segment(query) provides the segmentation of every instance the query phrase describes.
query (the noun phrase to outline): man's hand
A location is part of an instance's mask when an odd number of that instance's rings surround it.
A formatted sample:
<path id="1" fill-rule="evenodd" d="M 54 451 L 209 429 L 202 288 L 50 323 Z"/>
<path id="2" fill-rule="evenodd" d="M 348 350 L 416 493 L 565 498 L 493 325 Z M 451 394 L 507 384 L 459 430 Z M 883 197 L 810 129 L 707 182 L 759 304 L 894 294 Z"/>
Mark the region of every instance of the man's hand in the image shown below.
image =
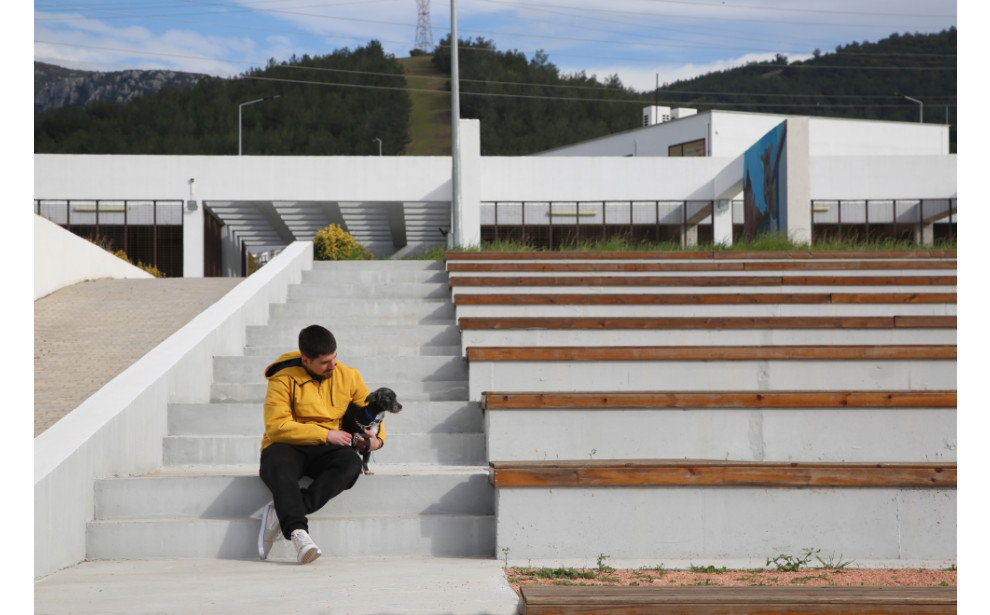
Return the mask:
<path id="1" fill-rule="evenodd" d="M 366 429 L 365 434 L 369 437 L 366 439 L 359 439 L 357 450 L 360 452 L 365 452 L 370 445 L 370 451 L 374 451 L 380 449 L 382 446 L 382 442 L 376 434 Z"/>
<path id="2" fill-rule="evenodd" d="M 350 446 L 352 438 L 352 434 L 344 431 L 334 430 L 328 430 L 326 441 L 327 444 L 331 444 L 343 446 Z"/>

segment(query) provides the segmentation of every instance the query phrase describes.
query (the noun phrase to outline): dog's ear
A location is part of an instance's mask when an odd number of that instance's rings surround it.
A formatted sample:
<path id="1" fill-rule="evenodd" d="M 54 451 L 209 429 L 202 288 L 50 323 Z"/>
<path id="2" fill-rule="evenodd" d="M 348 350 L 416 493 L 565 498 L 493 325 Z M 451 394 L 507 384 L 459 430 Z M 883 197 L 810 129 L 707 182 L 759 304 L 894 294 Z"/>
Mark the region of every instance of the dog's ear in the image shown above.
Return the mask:
<path id="1" fill-rule="evenodd" d="M 367 404 L 382 405 L 386 398 L 385 393 L 386 389 L 379 388 L 369 393 L 365 400 Z"/>

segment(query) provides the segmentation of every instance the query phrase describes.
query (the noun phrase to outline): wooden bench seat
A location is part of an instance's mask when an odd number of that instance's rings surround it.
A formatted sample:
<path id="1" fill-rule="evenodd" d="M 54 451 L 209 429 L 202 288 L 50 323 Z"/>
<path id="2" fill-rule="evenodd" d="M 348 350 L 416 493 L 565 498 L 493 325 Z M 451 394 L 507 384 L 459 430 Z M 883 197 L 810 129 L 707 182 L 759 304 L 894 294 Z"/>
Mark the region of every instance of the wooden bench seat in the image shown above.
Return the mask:
<path id="1" fill-rule="evenodd" d="M 660 408 L 936 408 L 955 409 L 957 402 L 957 391 L 903 391 L 881 392 L 868 391 L 840 392 L 771 391 L 765 392 L 739 391 L 713 392 L 635 392 L 613 391 L 583 392 L 486 392 L 482 394 L 481 406 L 483 410 L 561 409 Z"/>
<path id="2" fill-rule="evenodd" d="M 463 252 L 449 251 L 445 253 L 445 261 L 522 260 L 618 260 L 627 259 L 678 260 L 701 260 L 705 259 L 724 260 L 790 260 L 845 259 L 852 260 L 901 258 L 910 259 L 957 259 L 957 250 L 917 250 L 867 251 L 861 250 L 839 251 L 727 251 L 723 250 L 711 251 L 692 250 L 688 251 L 659 252 L 653 251 L 609 252 L 586 251 L 562 252 L 543 251 L 539 252 Z"/>
<path id="3" fill-rule="evenodd" d="M 849 360 L 918 359 L 955 360 L 957 354 L 956 345 L 825 346 L 649 346 L 597 347 L 468 347 L 467 352 L 468 362 L 489 361 L 674 361 L 697 360 Z"/>
<path id="4" fill-rule="evenodd" d="M 610 276 L 591 275 L 587 276 L 450 276 L 450 288 L 473 287 L 531 287 L 538 286 L 551 287 L 592 286 L 615 287 L 621 286 L 668 287 L 721 287 L 744 286 L 748 287 L 819 286 L 954 286 L 958 283 L 955 275 L 838 276 L 834 275 L 806 276 L 750 276 L 746 275 L 730 276 L 686 276 L 682 275 L 650 276 L 622 275 Z"/>
<path id="5" fill-rule="evenodd" d="M 611 330 L 634 329 L 882 329 L 905 328 L 957 328 L 957 316 L 774 316 L 770 317 L 463 317 L 458 320 L 459 330 L 557 329 L 570 329 L 574 330 L 591 329 Z"/>
<path id="6" fill-rule="evenodd" d="M 563 487 L 670 487 L 689 486 L 807 488 L 838 487 L 884 487 L 911 488 L 930 487 L 955 488 L 957 464 L 953 462 L 902 463 L 852 462 L 770 462 L 703 460 L 589 460 L 575 461 L 490 461 L 490 480 L 495 488 L 522 487 L 558 488 Z"/>
<path id="7" fill-rule="evenodd" d="M 770 615 L 774 614 L 843 615 L 931 615 L 953 614 L 957 612 L 957 587 L 877 587 L 855 586 L 799 587 L 672 587 L 568 586 L 522 586 L 520 590 L 520 613 L 524 615 L 564 615 L 593 613 L 607 615 Z"/>
<path id="8" fill-rule="evenodd" d="M 904 259 L 900 260 L 785 260 L 763 261 L 720 261 L 698 262 L 685 261 L 667 262 L 623 262 L 619 261 L 601 262 L 508 262 L 502 261 L 480 262 L 452 262 L 447 264 L 447 273 L 495 273 L 594 272 L 620 272 L 624 273 L 648 272 L 781 271 L 827 271 L 834 270 L 853 271 L 876 270 L 955 270 L 957 266 L 956 260 L 929 260 Z"/>
<path id="9" fill-rule="evenodd" d="M 957 294 L 953 292 L 942 292 L 920 293 L 721 293 L 699 294 L 648 294 L 644 293 L 624 294 L 551 293 L 541 294 L 478 294 L 458 293 L 454 298 L 454 303 L 459 306 L 474 305 L 702 305 L 725 304 L 908 304 L 957 303 Z"/>

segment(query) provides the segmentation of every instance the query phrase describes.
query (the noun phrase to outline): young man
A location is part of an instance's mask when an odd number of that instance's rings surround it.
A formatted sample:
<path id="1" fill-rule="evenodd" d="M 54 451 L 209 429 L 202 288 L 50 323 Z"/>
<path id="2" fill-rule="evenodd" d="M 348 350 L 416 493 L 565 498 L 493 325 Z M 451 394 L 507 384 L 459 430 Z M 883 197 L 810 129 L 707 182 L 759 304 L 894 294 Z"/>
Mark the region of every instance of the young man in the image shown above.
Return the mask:
<path id="1" fill-rule="evenodd" d="M 361 459 L 350 446 L 352 434 L 340 430 L 340 420 L 351 401 L 364 406 L 369 391 L 358 371 L 337 361 L 336 341 L 330 331 L 318 325 L 311 325 L 300 332 L 298 338 L 299 350 L 283 354 L 264 371 L 268 384 L 264 409 L 265 432 L 262 443 L 260 476 L 272 493 L 273 500 L 263 511 L 258 543 L 260 559 L 266 559 L 279 533 L 296 547 L 298 564 L 307 564 L 323 554 L 309 535 L 307 515 L 319 510 L 331 499 L 354 485 L 361 471 Z M 366 441 L 373 452 L 384 444 L 384 428 L 360 441 L 359 450 L 364 451 Z M 300 488 L 299 479 L 307 475 L 314 480 L 309 487 Z"/>

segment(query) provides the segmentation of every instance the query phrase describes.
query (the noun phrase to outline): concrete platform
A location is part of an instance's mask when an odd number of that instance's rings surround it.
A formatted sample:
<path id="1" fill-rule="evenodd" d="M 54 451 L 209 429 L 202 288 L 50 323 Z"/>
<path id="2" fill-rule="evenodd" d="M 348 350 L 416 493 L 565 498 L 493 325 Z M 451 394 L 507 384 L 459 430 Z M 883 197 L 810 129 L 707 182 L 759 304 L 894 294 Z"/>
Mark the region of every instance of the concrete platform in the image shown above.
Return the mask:
<path id="1" fill-rule="evenodd" d="M 286 559 L 264 561 L 252 560 L 184 559 L 103 561 L 85 562 L 36 582 L 34 596 L 35 613 L 41 615 L 179 614 L 219 615 L 253 613 L 358 615 L 362 614 L 511 615 L 517 612 L 518 598 L 505 580 L 501 562 L 494 559 L 430 558 L 333 558 L 323 544 L 324 556 L 305 567 Z"/>

